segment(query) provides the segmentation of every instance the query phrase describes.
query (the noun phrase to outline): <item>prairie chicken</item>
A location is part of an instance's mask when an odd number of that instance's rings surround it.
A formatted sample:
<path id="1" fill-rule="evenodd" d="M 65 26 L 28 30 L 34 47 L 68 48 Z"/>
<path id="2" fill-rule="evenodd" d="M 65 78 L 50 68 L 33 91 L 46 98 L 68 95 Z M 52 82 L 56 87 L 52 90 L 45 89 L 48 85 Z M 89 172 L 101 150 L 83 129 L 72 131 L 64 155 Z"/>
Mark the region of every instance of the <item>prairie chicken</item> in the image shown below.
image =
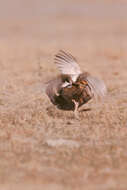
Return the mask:
<path id="1" fill-rule="evenodd" d="M 76 59 L 70 54 L 65 52 L 61 49 L 56 56 L 55 54 L 55 63 L 56 63 L 61 74 L 54 79 L 53 79 L 46 83 L 45 90 L 46 93 L 52 103 L 60 109 L 65 110 L 73 110 L 75 114 L 76 118 L 77 116 L 77 111 L 79 107 L 86 103 L 91 99 L 94 97 L 98 97 L 103 98 L 107 92 L 106 87 L 103 81 L 97 78 L 90 75 L 89 73 L 85 72 L 82 73 Z"/>

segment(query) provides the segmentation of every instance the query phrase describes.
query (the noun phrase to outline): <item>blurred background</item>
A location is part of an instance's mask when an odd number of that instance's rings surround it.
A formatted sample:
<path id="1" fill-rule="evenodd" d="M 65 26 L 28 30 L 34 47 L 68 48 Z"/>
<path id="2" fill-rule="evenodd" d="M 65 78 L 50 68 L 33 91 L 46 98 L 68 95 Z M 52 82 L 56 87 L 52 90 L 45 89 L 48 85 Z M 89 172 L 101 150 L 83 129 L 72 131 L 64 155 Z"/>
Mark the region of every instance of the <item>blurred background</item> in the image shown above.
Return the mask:
<path id="1" fill-rule="evenodd" d="M 50 52 L 54 47 L 59 48 L 71 48 L 72 45 L 77 51 L 80 47 L 83 52 L 87 51 L 88 42 L 90 47 L 96 50 L 96 46 L 99 46 L 101 51 L 105 48 L 104 41 L 105 39 L 110 44 L 116 46 L 120 46 L 117 48 L 124 48 L 126 45 L 125 39 L 127 30 L 127 25 L 126 21 L 127 13 L 127 2 L 124 0 L 117 1 L 109 0 L 93 0 L 78 0 L 80 1 L 72 0 L 65 1 L 59 0 L 48 1 L 38 0 L 37 1 L 31 0 L 13 0 L 11 1 L 7 0 L 1 2 L 0 11 L 0 26 L 1 24 L 0 36 L 1 42 L 4 38 L 4 40 L 14 40 L 13 44 L 14 46 L 15 39 L 18 43 L 20 40 L 28 45 L 31 41 L 35 43 L 34 46 L 41 46 L 41 47 L 45 45 L 51 47 Z"/>

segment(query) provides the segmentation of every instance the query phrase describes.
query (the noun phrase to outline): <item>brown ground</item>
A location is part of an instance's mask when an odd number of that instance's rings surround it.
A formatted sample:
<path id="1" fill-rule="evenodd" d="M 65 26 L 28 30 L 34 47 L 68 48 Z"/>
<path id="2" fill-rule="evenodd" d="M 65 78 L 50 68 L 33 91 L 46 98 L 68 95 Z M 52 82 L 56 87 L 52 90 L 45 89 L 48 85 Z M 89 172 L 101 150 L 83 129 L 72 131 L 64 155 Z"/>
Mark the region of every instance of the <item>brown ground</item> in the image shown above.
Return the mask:
<path id="1" fill-rule="evenodd" d="M 22 0 L 5 0 L 0 8 L 0 95 L 0 190 L 61 190 L 65 189 L 70 190 L 74 189 L 79 190 L 85 189 L 90 190 L 127 190 L 127 24 L 126 20 L 127 16 L 127 1 L 121 0 L 99 0 L 92 1 L 78 0 L 63 0 L 46 1 Z M 102 104 L 92 101 L 80 109 L 90 108 L 90 111 L 80 111 L 80 121 L 75 119 L 72 112 L 66 112 L 58 110 L 50 103 L 48 98 L 42 92 L 40 81 L 46 81 L 48 77 L 55 76 L 58 72 L 53 62 L 53 56 L 60 48 L 71 53 L 76 56 L 83 71 L 89 71 L 90 73 L 103 79 L 108 87 L 108 96 Z M 38 76 L 38 66 L 39 58 L 42 68 L 41 73 L 41 77 Z"/>

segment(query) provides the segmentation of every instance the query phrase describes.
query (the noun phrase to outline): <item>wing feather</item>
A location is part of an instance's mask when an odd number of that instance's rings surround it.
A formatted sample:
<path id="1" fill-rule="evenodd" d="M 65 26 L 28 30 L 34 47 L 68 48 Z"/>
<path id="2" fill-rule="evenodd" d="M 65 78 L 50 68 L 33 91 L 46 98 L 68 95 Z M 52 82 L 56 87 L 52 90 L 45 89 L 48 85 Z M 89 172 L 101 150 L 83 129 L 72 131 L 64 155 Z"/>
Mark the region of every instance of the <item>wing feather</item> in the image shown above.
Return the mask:
<path id="1" fill-rule="evenodd" d="M 65 52 L 62 50 L 61 50 L 57 53 L 59 54 L 56 54 L 55 58 L 55 62 L 59 70 L 62 74 L 67 74 L 73 77 L 71 78 L 73 79 L 74 77 L 75 81 L 79 75 L 80 73 L 81 75 L 81 71 L 76 59 L 70 54 Z"/>
<path id="2" fill-rule="evenodd" d="M 99 98 L 103 99 L 102 98 L 107 94 L 107 89 L 105 83 L 101 80 L 95 77 L 89 76 L 87 76 L 86 79 L 91 90 L 93 95 L 96 99 Z"/>

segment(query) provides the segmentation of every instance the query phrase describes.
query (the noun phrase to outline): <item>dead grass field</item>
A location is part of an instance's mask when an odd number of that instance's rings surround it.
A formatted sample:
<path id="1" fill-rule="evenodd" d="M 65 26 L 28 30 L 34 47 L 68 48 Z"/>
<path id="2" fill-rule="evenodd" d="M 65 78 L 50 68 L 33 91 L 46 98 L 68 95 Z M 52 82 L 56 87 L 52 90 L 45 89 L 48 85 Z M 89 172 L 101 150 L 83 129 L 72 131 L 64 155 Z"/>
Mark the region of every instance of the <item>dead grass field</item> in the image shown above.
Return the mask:
<path id="1" fill-rule="evenodd" d="M 127 16 L 127 1 L 84 1 L 59 1 L 55 0 L 51 2 L 39 1 L 16 1 L 14 0 L 10 2 L 6 0 L 1 10 L 1 16 L 0 23 L 1 27 L 0 36 L 0 190 L 65 190 L 83 190 L 126 190 L 127 188 L 127 24 L 126 20 Z M 59 49 L 63 49 L 76 56 L 83 71 L 88 71 L 92 74 L 101 78 L 105 81 L 108 89 L 108 95 L 102 104 L 92 101 L 81 108 L 80 115 L 80 121 L 75 119 L 72 112 L 61 111 L 57 109 L 51 104 L 46 95 L 42 93 L 42 83 L 55 76 L 58 72 L 53 62 L 53 56 Z M 42 67 L 41 76 L 38 76 L 38 64 L 39 58 Z M 90 111 L 81 111 L 85 108 L 90 108 Z"/>

